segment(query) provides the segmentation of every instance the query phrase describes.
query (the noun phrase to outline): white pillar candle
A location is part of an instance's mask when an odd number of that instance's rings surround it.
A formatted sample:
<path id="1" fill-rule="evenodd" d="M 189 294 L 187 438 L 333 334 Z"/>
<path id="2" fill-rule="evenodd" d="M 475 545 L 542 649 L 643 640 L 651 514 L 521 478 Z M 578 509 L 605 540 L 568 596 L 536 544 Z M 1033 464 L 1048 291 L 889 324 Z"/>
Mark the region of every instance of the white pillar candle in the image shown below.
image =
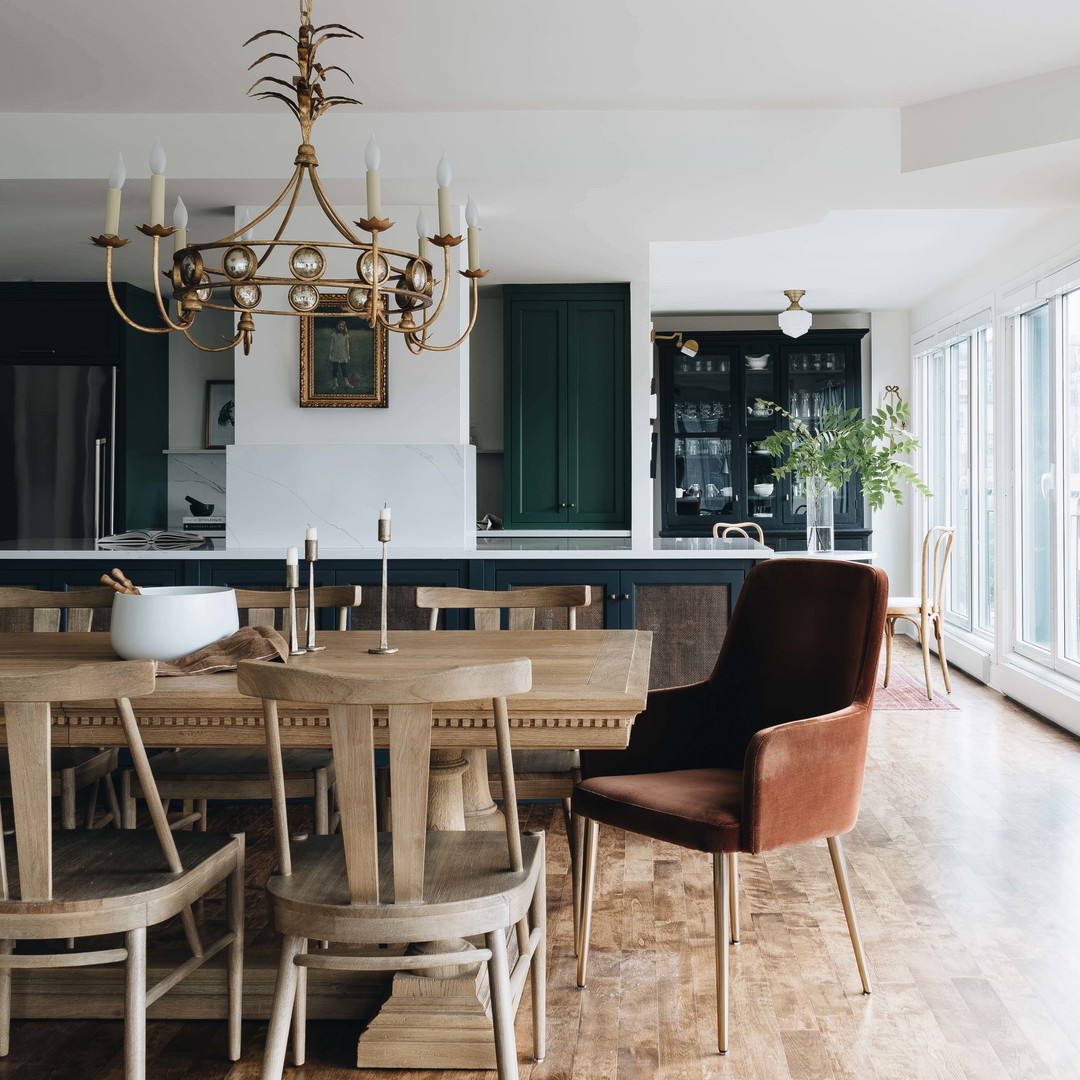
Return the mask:
<path id="1" fill-rule="evenodd" d="M 178 251 L 187 246 L 187 226 L 189 218 L 188 212 L 182 198 L 178 196 L 173 213 L 172 223 L 175 231 L 173 235 L 174 243 L 174 252 Z"/>
<path id="2" fill-rule="evenodd" d="M 119 220 L 121 201 L 121 191 L 126 178 L 126 170 L 123 159 L 122 153 L 118 153 L 116 160 L 108 175 L 108 182 L 104 235 L 117 236 L 119 232 Z"/>
<path id="3" fill-rule="evenodd" d="M 453 174 L 445 151 L 439 161 L 436 172 L 438 192 L 439 234 L 444 236 L 453 234 L 450 186 Z"/>
<path id="4" fill-rule="evenodd" d="M 151 183 L 150 196 L 150 216 L 149 225 L 163 225 L 165 214 L 165 179 L 166 155 L 159 138 L 157 139 L 150 153 Z"/>
<path id="5" fill-rule="evenodd" d="M 367 144 L 365 150 L 367 205 L 367 218 L 380 218 L 382 214 L 381 201 L 381 185 L 379 171 L 381 160 L 381 152 L 373 134 Z"/>
<path id="6" fill-rule="evenodd" d="M 296 546 L 291 546 L 287 548 L 286 557 L 286 562 L 287 566 L 298 566 L 298 550 Z"/>
<path id="7" fill-rule="evenodd" d="M 379 511 L 378 530 L 378 541 L 384 543 L 389 542 L 391 537 L 390 530 L 390 523 L 391 515 L 390 508 L 386 505 Z"/>
<path id="8" fill-rule="evenodd" d="M 470 196 L 467 202 L 466 211 L 468 259 L 468 270 L 473 271 L 479 270 L 479 258 L 478 254 L 479 242 L 479 219 L 478 208 Z"/>
<path id="9" fill-rule="evenodd" d="M 318 539 L 317 532 L 317 528 L 309 526 L 306 528 L 305 539 L 307 541 L 313 541 Z"/>

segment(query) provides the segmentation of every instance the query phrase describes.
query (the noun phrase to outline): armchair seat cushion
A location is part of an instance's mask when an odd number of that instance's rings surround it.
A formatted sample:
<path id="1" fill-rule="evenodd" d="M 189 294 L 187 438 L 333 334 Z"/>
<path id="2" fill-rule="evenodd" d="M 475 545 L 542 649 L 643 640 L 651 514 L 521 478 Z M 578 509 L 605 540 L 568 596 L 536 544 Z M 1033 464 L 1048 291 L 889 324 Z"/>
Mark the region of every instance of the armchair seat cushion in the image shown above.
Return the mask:
<path id="1" fill-rule="evenodd" d="M 704 768 L 655 773 L 597 777 L 578 783 L 573 795 L 572 812 L 592 820 L 691 849 L 714 853 L 740 851 L 743 795 L 743 771 L 730 769 Z"/>

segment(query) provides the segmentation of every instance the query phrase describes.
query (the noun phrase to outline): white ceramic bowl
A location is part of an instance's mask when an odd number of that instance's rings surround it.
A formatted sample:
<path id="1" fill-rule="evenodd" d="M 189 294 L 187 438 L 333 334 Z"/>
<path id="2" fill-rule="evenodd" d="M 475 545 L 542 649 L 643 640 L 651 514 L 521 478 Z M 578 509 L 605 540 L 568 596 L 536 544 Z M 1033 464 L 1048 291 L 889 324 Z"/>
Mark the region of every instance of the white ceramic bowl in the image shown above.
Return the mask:
<path id="1" fill-rule="evenodd" d="M 766 354 L 759 356 L 746 356 L 745 359 L 748 367 L 753 370 L 764 370 L 767 366 L 770 354 Z"/>
<path id="2" fill-rule="evenodd" d="M 770 483 L 754 484 L 753 487 L 754 494 L 761 497 L 767 497 L 772 495 L 774 491 L 774 484 Z"/>
<path id="3" fill-rule="evenodd" d="M 144 587 L 139 595 L 118 593 L 113 601 L 111 620 L 111 641 L 114 651 L 123 659 L 146 659 L 169 660 L 184 656 L 233 633 L 239 628 L 235 591 L 231 588 L 208 586 Z"/>

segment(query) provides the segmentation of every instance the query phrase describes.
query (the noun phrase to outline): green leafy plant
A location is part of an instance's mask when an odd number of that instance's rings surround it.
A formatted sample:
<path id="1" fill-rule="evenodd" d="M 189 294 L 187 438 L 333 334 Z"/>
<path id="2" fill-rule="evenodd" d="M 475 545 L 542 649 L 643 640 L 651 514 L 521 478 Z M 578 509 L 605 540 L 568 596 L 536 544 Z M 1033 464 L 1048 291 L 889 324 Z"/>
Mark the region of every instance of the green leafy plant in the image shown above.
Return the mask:
<path id="1" fill-rule="evenodd" d="M 829 408 L 812 424 L 790 413 L 774 402 L 758 399 L 757 404 L 782 416 L 789 424 L 756 443 L 770 455 L 784 460 L 772 472 L 777 479 L 793 472 L 805 482 L 822 482 L 837 491 L 855 473 L 860 477 L 863 492 L 872 508 L 881 509 L 890 495 L 898 505 L 903 502 L 905 483 L 927 496 L 932 494 L 919 478 L 908 459 L 920 443 L 905 429 L 911 413 L 905 401 L 883 405 L 865 417 L 859 417 L 857 409 Z"/>

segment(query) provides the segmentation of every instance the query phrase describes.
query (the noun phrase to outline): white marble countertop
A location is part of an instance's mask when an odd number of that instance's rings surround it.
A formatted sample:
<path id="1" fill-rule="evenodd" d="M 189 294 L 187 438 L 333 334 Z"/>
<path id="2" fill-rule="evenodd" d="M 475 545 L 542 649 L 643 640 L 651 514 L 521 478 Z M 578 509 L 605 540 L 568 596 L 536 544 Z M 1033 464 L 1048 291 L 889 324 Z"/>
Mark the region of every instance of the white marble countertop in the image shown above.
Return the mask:
<path id="1" fill-rule="evenodd" d="M 630 537 L 517 537 L 493 535 L 478 537 L 475 548 L 405 548 L 389 545 L 390 560 L 506 560 L 537 558 L 558 560 L 581 559 L 627 560 L 642 559 L 687 559 L 754 560 L 773 557 L 773 550 L 749 539 L 675 538 L 651 539 L 634 545 Z M 230 547 L 221 540 L 212 540 L 197 548 L 160 550 L 108 549 L 96 548 L 92 541 L 52 539 L 0 543 L 0 560 L 76 560 L 96 556 L 132 562 L 148 560 L 253 560 L 284 561 L 284 550 L 275 549 Z M 320 560 L 378 560 L 382 551 L 375 545 L 368 547 L 337 548 L 320 547 Z M 854 557 L 862 557 L 867 553 L 849 553 Z"/>

